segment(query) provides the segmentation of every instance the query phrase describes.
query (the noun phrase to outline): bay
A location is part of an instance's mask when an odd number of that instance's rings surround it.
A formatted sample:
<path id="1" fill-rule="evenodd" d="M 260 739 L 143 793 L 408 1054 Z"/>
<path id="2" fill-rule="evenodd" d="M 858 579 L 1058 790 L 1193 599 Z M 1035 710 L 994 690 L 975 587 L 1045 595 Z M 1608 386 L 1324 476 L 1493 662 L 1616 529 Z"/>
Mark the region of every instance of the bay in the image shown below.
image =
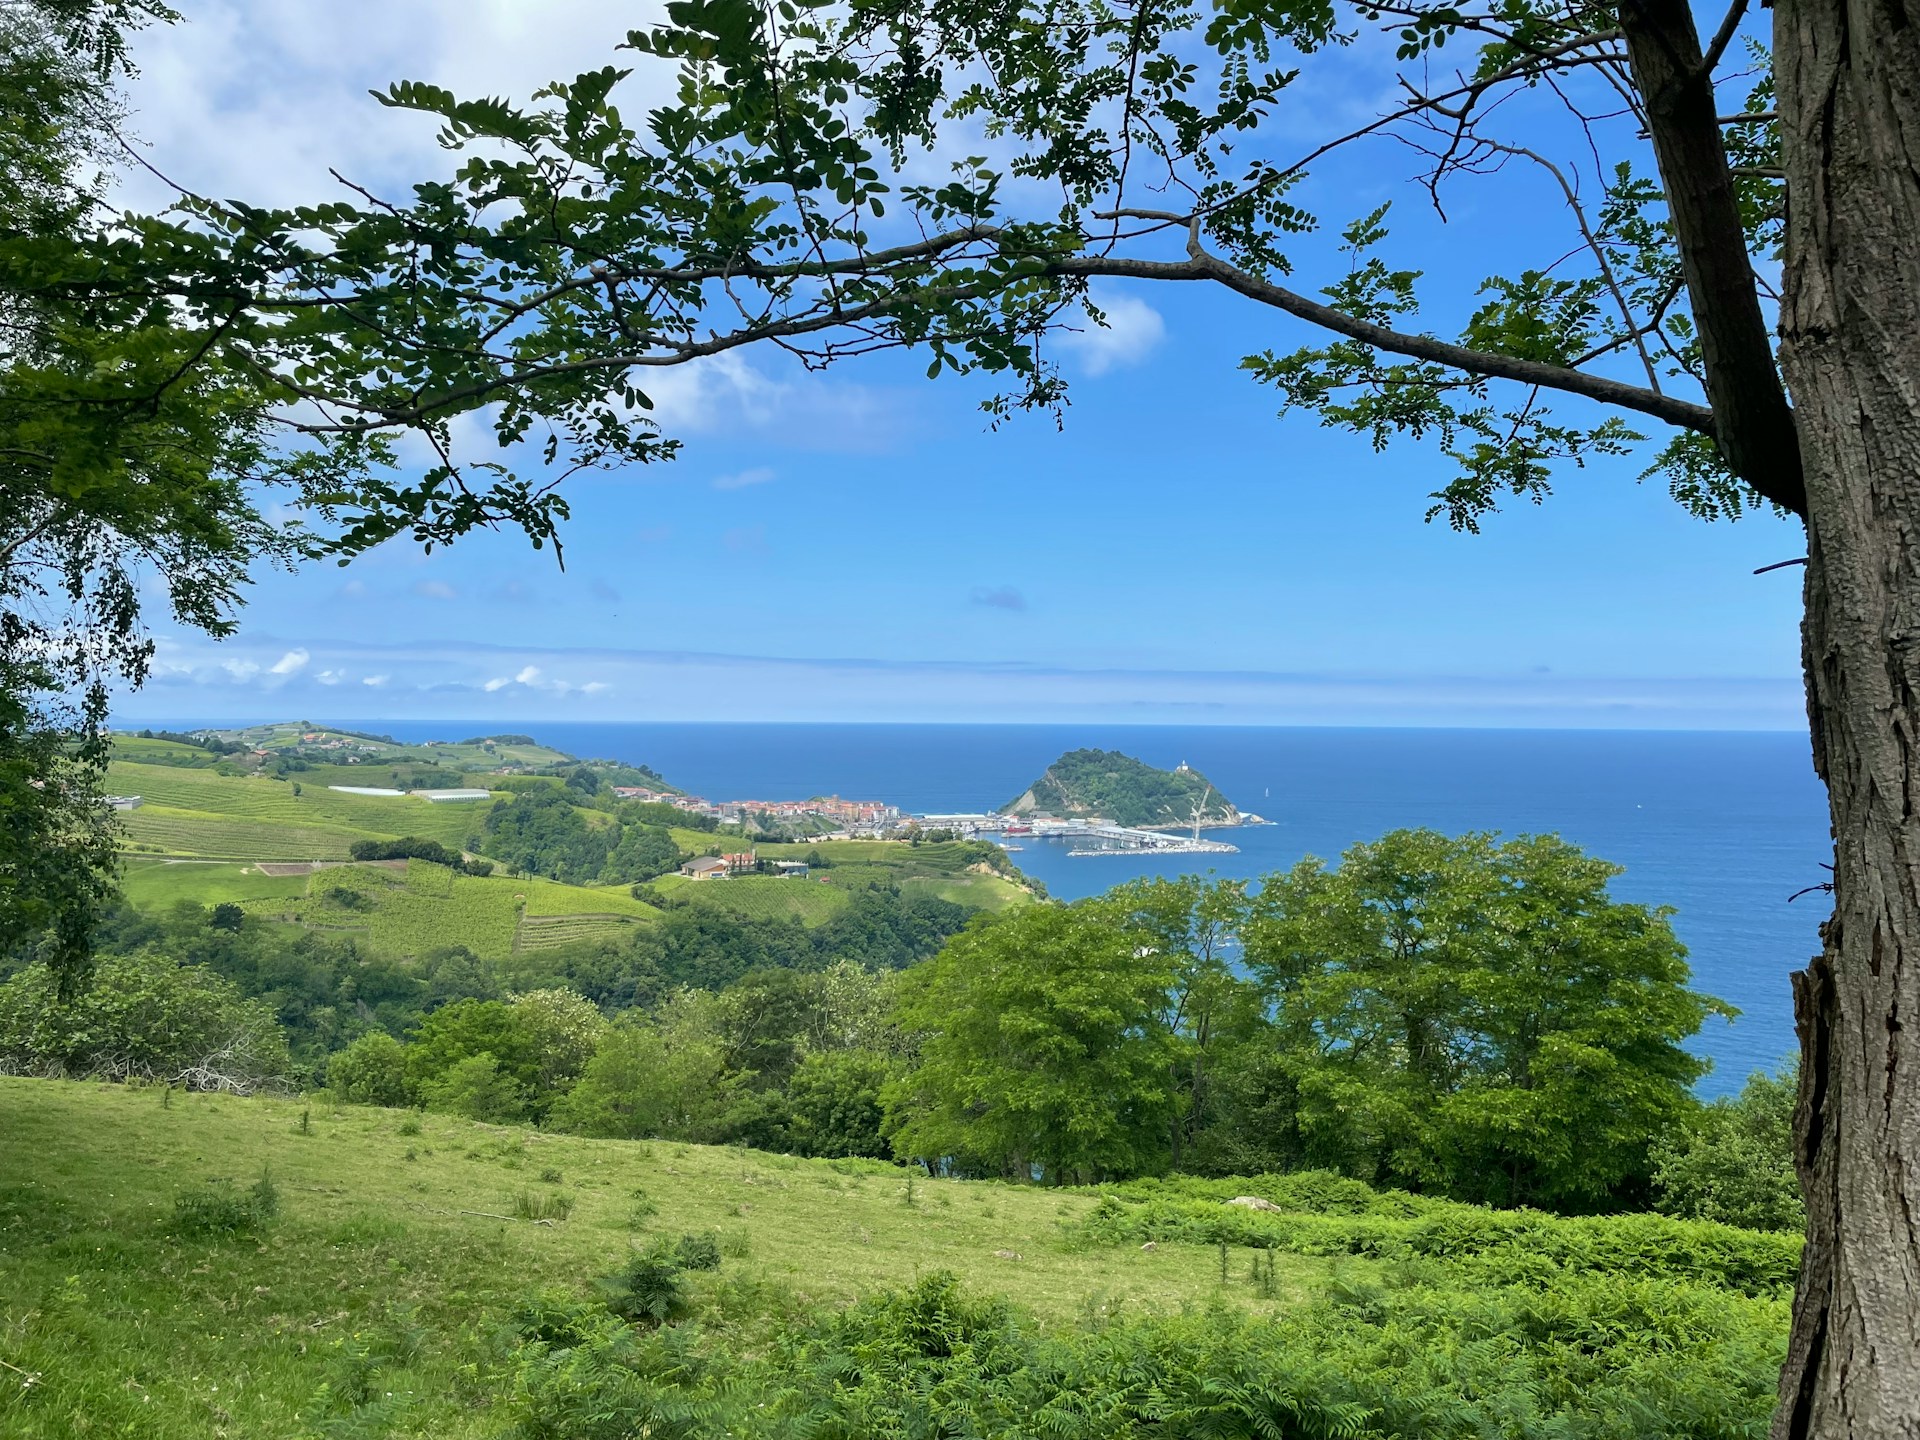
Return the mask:
<path id="1" fill-rule="evenodd" d="M 366 721 L 345 723 L 415 741 L 521 728 L 570 753 L 651 765 L 673 783 L 715 800 L 803 798 L 818 794 L 887 801 L 913 812 L 980 811 L 1009 802 L 1062 751 L 1085 746 L 1118 749 L 1163 768 L 1185 762 L 1204 772 L 1235 804 L 1274 823 L 1214 834 L 1240 847 L 1236 855 L 1070 858 L 1061 842 L 1028 842 L 1013 858 L 1058 898 L 1081 898 L 1138 875 L 1196 872 L 1253 878 L 1406 825 L 1449 832 L 1554 833 L 1626 869 L 1612 888 L 1621 899 L 1673 907 L 1675 928 L 1690 950 L 1696 985 L 1740 1007 L 1736 1022 L 1710 1021 L 1693 1046 L 1715 1064 L 1701 1092 L 1724 1094 L 1757 1068 L 1774 1068 L 1795 1050 L 1788 976 L 1815 952 L 1827 902 L 1819 892 L 1789 898 L 1825 880 L 1831 856 L 1823 793 L 1811 769 L 1805 736 L 1780 733 L 1339 729 L 1082 725 L 634 724 Z"/>

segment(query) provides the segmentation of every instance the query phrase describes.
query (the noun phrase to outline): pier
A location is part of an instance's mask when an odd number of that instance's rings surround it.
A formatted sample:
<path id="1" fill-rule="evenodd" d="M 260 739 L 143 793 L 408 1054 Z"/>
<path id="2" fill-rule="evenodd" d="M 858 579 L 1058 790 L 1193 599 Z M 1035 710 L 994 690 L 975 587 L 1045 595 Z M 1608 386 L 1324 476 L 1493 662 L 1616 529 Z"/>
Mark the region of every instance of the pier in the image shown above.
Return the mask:
<path id="1" fill-rule="evenodd" d="M 1032 832 L 1036 838 L 1059 838 L 1100 842 L 1068 850 L 1069 857 L 1079 857 L 1144 854 L 1238 853 L 1238 847 L 1224 842 L 1201 838 L 1197 833 L 1190 835 L 1086 821 L 1055 821 L 1037 820 L 1032 823 Z"/>
<path id="2" fill-rule="evenodd" d="M 1238 853 L 1237 845 L 1201 838 L 1197 826 L 1192 833 L 1121 826 L 1101 821 L 1045 818 L 1017 819 L 994 813 L 963 814 L 929 814 L 915 817 L 924 827 L 954 830 L 967 838 L 1007 834 L 1009 825 L 1018 826 L 1011 832 L 1016 838 L 1059 839 L 1090 842 L 1068 851 L 1070 857 L 1146 854 Z"/>

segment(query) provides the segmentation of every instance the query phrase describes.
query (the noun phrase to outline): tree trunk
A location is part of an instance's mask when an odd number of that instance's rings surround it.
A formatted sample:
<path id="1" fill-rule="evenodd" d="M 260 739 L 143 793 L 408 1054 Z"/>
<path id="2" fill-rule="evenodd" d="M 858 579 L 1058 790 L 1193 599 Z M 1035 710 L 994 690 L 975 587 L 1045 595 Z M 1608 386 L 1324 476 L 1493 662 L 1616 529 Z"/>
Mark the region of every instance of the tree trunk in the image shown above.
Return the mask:
<path id="1" fill-rule="evenodd" d="M 1920 1023 L 1920 0 L 1777 0 L 1774 55 L 1789 202 L 1781 355 L 1795 407 L 1808 497 L 1809 551 L 1803 643 L 1815 765 L 1828 786 L 1835 846 L 1835 912 L 1824 929 L 1824 951 L 1794 983 L 1803 1054 L 1796 1148 L 1809 1223 L 1775 1437 L 1920 1436 L 1920 1054 L 1913 1041 Z"/>

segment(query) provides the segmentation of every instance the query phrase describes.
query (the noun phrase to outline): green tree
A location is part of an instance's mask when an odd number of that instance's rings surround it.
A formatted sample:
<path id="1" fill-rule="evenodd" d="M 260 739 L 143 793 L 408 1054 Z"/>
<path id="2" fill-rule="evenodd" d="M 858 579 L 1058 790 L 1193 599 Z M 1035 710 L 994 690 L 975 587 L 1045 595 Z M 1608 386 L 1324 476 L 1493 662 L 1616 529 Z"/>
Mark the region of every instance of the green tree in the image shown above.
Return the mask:
<path id="1" fill-rule="evenodd" d="M 430 1105 L 481 1118 L 507 1118 L 503 1113 L 476 1114 L 471 1107 L 480 1104 L 510 1106 L 513 1119 L 542 1113 L 551 1099 L 538 1090 L 544 1059 L 535 1029 L 514 1005 L 498 1000 L 459 1000 L 431 1013 L 418 1024 L 406 1049 L 408 1087 Z M 485 1059 L 486 1066 L 469 1063 Z"/>
<path id="2" fill-rule="evenodd" d="M 1309 1163 L 1334 1165 L 1365 1178 L 1441 1189 L 1460 1198 L 1566 1208 L 1602 1206 L 1642 1197 L 1650 1180 L 1649 1147 L 1692 1113 L 1689 1086 L 1707 1067 L 1681 1047 L 1710 1013 L 1733 1014 L 1725 1004 L 1689 989 L 1685 954 L 1662 912 L 1611 900 L 1605 887 L 1620 870 L 1552 837 L 1443 836 L 1429 831 L 1399 831 L 1347 851 L 1336 871 L 1311 858 L 1262 884 L 1243 930 L 1247 966 L 1263 985 L 1298 1099 L 1298 1124 Z"/>
<path id="3" fill-rule="evenodd" d="M 581 1074 L 607 1030 L 607 1021 L 589 1000 L 565 988 L 547 988 L 518 995 L 510 1002 L 517 1027 L 526 1037 L 536 1066 L 530 1083 L 539 1094 L 550 1094 L 567 1086 Z"/>
<path id="4" fill-rule="evenodd" d="M 892 1152 L 884 1131 L 884 1090 L 900 1074 L 899 1060 L 869 1051 L 849 1050 L 808 1054 L 791 1076 L 788 1088 L 791 1135 L 801 1153 L 826 1158 L 851 1157 L 890 1158 Z"/>
<path id="5" fill-rule="evenodd" d="M 341 1099 L 350 1103 L 389 1106 L 404 1105 L 409 1099 L 405 1046 L 384 1031 L 373 1031 L 361 1036 L 327 1061 L 327 1084 Z"/>
<path id="6" fill-rule="evenodd" d="M 922 1035 L 917 1067 L 888 1091 L 888 1125 L 897 1155 L 937 1162 L 950 1158 L 964 1168 L 1025 1179 L 1036 1172 L 1049 1182 L 1083 1182 L 1155 1168 L 1163 1159 L 1168 1122 L 1176 1107 L 1169 1076 L 1173 1039 L 1165 1024 L 1164 1004 L 1175 970 L 1170 958 L 1142 946 L 1112 904 L 1085 900 L 1070 906 L 1035 906 L 955 937 L 937 957 L 902 974 L 900 1024 Z"/>
<path id="7" fill-rule="evenodd" d="M 1722 1097 L 1699 1111 L 1685 1127 L 1664 1137 L 1654 1149 L 1655 1208 L 1670 1214 L 1760 1229 L 1799 1230 L 1806 1218 L 1792 1162 L 1796 1078 L 1791 1068 L 1778 1076 L 1756 1071 L 1735 1097 Z"/>
<path id="8" fill-rule="evenodd" d="M 503 1070 L 494 1054 L 483 1052 L 465 1056 L 420 1081 L 418 1088 L 423 1102 L 431 1109 L 489 1123 L 511 1123 L 528 1119 L 534 1107 L 529 1089 Z"/>
<path id="9" fill-rule="evenodd" d="M 583 1135 L 611 1138 L 667 1138 L 714 1144 L 726 1137 L 728 1116 L 742 1089 L 740 1078 L 728 1072 L 721 1043 L 710 1027 L 684 1012 L 690 1007 L 684 1000 L 665 1023 L 651 1023 L 640 1017 L 623 1017 L 602 1042 L 576 1086 L 556 1105 L 551 1119 L 555 1127 Z"/>
<path id="10" fill-rule="evenodd" d="M 674 871 L 684 858 L 666 828 L 641 824 L 626 824 L 621 827 L 619 841 L 610 852 L 600 877 L 604 883 L 625 884 L 643 882 Z"/>

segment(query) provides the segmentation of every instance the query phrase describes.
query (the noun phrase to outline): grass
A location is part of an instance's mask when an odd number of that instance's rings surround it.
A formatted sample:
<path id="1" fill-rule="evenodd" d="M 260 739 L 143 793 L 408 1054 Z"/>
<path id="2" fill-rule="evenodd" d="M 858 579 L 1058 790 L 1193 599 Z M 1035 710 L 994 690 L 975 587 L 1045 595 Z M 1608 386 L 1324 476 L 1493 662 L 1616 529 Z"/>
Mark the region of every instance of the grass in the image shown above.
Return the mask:
<path id="1" fill-rule="evenodd" d="M 665 893 L 746 919 L 796 918 L 809 927 L 821 925 L 851 902 L 848 892 L 835 886 L 773 876 L 746 875 L 718 881 L 691 881 L 677 875 L 653 882 Z"/>
<path id="2" fill-rule="evenodd" d="M 306 895 L 307 876 L 269 876 L 244 863 L 154 860 L 131 858 L 123 865 L 122 890 L 130 902 L 142 909 L 165 909 L 184 900 L 210 907 L 223 902 L 294 900 Z"/>
<path id="3" fill-rule="evenodd" d="M 404 873 L 374 865 L 342 865 L 268 885 L 242 867 L 226 867 L 195 882 L 147 881 L 149 895 L 165 883 L 195 893 L 176 895 L 209 904 L 232 898 L 258 918 L 324 930 L 362 933 L 376 949 L 398 956 L 414 956 L 446 946 L 462 945 L 484 958 L 503 959 L 518 949 L 548 948 L 655 918 L 657 909 L 632 899 L 626 888 L 574 887 L 540 879 L 460 876 L 446 867 L 410 860 Z"/>
<path id="4" fill-rule="evenodd" d="M 113 793 L 141 795 L 146 804 L 126 816 L 134 844 L 176 844 L 182 854 L 221 854 L 243 859 L 345 858 L 341 855 L 301 853 L 299 847 L 313 848 L 314 840 L 301 838 L 296 832 L 316 831 L 351 839 L 420 836 L 460 849 L 486 808 L 482 802 L 437 805 L 412 796 L 376 797 L 342 794 L 317 782 L 299 781 L 301 794 L 295 795 L 292 783 L 259 776 L 226 776 L 208 770 L 115 761 L 109 768 L 108 783 Z M 384 771 L 354 776 L 354 783 L 378 785 L 387 777 Z"/>
<path id="5" fill-rule="evenodd" d="M 1332 1262 L 1279 1255 L 1271 1301 L 1243 1283 L 1223 1288 L 1211 1246 L 1085 1247 L 1067 1234 L 1094 1199 L 1030 1187 L 919 1179 L 909 1206 L 904 1172 L 866 1162 L 811 1162 L 735 1149 L 585 1140 L 396 1111 L 314 1108 L 308 1135 L 296 1123 L 305 1102 L 182 1096 L 92 1084 L 0 1078 L 0 1128 L 10 1152 L 0 1171 L 0 1361 L 0 1432 L 16 1440 L 128 1434 L 156 1440 L 360 1434 L 499 1436 L 499 1338 L 518 1303 L 543 1286 L 581 1295 L 643 1244 L 712 1231 L 728 1257 L 720 1270 L 691 1277 L 697 1310 L 710 1326 L 751 1336 L 777 1315 L 809 1315 L 944 1268 L 977 1288 L 1011 1295 L 1052 1326 L 1116 1312 L 1167 1311 L 1217 1301 L 1269 1314 L 1320 1290 Z M 279 1212 L 249 1234 L 184 1236 L 171 1225 L 179 1194 L 252 1186 L 270 1174 Z M 360 1429 L 336 1430 L 326 1419 L 349 1404 Z M 538 1179 L 549 1170 L 566 1177 L 557 1188 Z M 510 1218 L 525 1208 L 550 1224 Z"/>
<path id="6" fill-rule="evenodd" d="M 998 912 L 1031 902 L 1032 897 L 1028 891 L 1000 875 L 958 875 L 951 878 L 911 877 L 901 882 L 903 890 L 923 889 L 951 903 Z"/>

